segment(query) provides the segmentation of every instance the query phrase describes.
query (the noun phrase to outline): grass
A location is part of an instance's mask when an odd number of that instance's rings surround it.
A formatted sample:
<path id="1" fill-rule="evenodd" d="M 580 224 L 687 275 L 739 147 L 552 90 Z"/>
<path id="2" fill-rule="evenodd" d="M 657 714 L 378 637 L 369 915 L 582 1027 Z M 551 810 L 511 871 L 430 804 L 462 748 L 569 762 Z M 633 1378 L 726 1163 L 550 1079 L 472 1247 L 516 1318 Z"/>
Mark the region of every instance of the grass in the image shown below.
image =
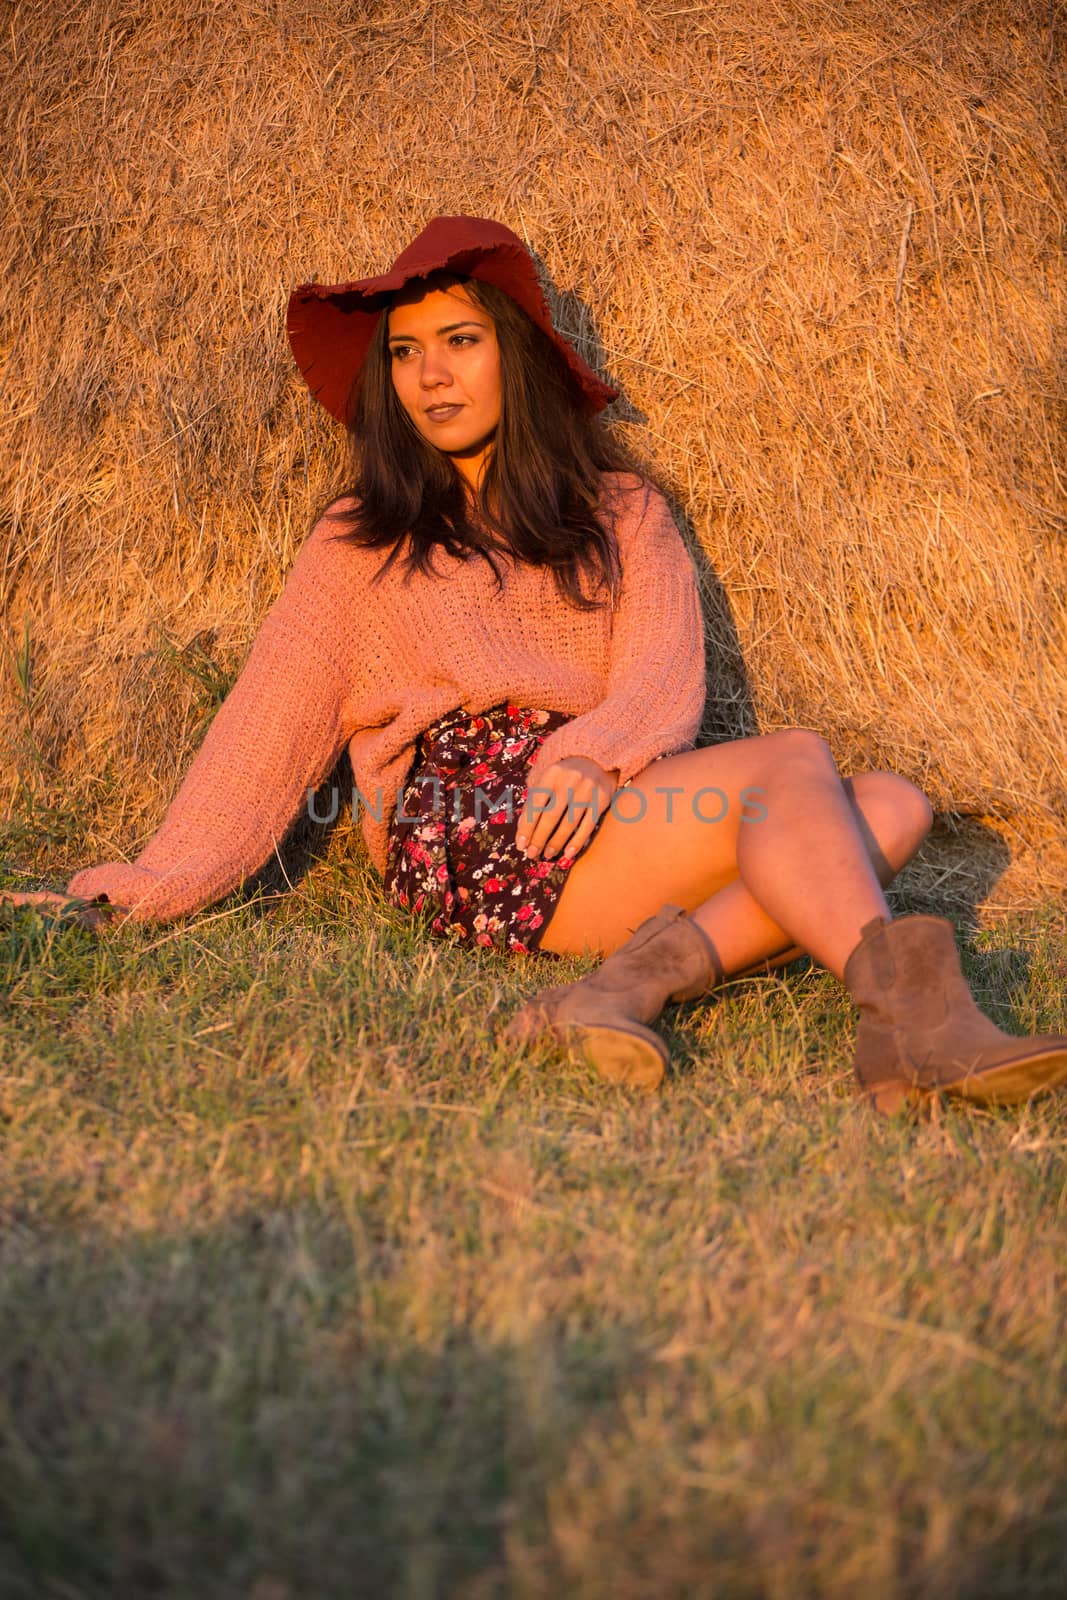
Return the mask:
<path id="1" fill-rule="evenodd" d="M 1018 1030 L 1065 1027 L 1063 383 L 1063 81 L 1048 1 L 737 0 L 725 7 L 633 0 L 348 5 L 91 0 L 79 8 L 16 0 L 4 22 L 0 255 L 0 701 L 2 878 L 15 889 L 63 882 L 62 868 L 131 855 L 148 836 L 339 470 L 340 442 L 294 370 L 282 331 L 289 288 L 381 270 L 435 213 L 497 216 L 539 251 L 557 323 L 624 392 L 616 426 L 670 489 L 699 568 L 709 643 L 708 737 L 803 724 L 826 735 L 844 772 L 885 765 L 918 781 L 939 810 L 987 819 L 943 832 L 919 906 L 958 913 L 970 976 L 987 1010 Z M 1049 1596 L 1065 1593 L 1065 1098 L 998 1115 L 947 1106 L 922 1123 L 877 1123 L 851 1097 L 849 1008 L 839 985 L 812 968 L 747 983 L 669 1018 L 676 1071 L 652 1102 L 609 1090 L 548 1050 L 521 1061 L 494 1043 L 496 1026 L 537 981 L 534 968 L 426 944 L 387 907 L 358 861 L 329 859 L 272 909 L 232 902 L 178 927 L 87 931 L 0 911 L 0 1592 L 5 1600 L 588 1597 L 621 1600 Z"/>
<path id="2" fill-rule="evenodd" d="M 668 1014 L 675 1072 L 653 1100 L 610 1089 L 547 1047 L 521 1060 L 493 1041 L 497 1027 L 539 979 L 533 965 L 429 942 L 382 902 L 372 879 L 331 858 L 274 906 L 233 902 L 186 924 L 91 934 L 24 911 L 2 913 L 0 1357 L 0 1590 L 14 1600 L 109 1596 L 603 1596 L 1009 1596 L 1062 1594 L 1067 1577 L 1062 1439 L 1067 1407 L 1063 1248 L 1067 1107 L 1062 1097 L 996 1115 L 945 1105 L 921 1123 L 878 1121 L 852 1097 L 848 998 L 829 975 L 804 963 Z M 969 975 L 985 1008 L 1005 1026 L 1064 1028 L 1064 913 L 1046 912 L 978 933 L 965 946 Z"/>

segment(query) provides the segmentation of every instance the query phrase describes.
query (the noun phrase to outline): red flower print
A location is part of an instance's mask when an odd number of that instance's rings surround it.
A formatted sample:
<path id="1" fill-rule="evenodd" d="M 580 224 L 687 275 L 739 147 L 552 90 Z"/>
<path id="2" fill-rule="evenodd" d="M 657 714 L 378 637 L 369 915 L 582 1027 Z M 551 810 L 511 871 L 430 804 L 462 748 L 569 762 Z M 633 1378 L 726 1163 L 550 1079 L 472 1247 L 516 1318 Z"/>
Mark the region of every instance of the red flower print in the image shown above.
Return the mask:
<path id="1" fill-rule="evenodd" d="M 496 893 L 501 891 L 504 885 L 501 879 L 494 877 L 487 880 L 484 884 L 484 888 L 487 892 Z"/>

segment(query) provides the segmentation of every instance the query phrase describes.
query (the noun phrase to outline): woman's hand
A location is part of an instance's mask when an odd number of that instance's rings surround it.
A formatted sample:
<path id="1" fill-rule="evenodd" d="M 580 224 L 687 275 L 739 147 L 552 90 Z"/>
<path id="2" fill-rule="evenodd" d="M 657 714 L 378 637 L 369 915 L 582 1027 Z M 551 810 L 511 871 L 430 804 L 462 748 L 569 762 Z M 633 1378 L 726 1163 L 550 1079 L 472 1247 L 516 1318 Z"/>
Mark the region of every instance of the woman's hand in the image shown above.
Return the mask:
<path id="1" fill-rule="evenodd" d="M 17 892 L 1 891 L 0 896 L 0 905 L 30 906 L 44 913 L 52 912 L 56 917 L 90 929 L 97 929 L 111 920 L 115 913 L 115 908 L 110 905 L 91 902 L 55 892 Z"/>
<path id="2" fill-rule="evenodd" d="M 597 822 L 604 814 L 618 785 L 618 773 L 607 771 L 590 758 L 571 756 L 554 763 L 532 778 L 517 830 L 517 844 L 531 860 L 543 854 L 546 859 L 577 855 L 592 834 Z M 545 791 L 552 791 L 550 801 Z"/>

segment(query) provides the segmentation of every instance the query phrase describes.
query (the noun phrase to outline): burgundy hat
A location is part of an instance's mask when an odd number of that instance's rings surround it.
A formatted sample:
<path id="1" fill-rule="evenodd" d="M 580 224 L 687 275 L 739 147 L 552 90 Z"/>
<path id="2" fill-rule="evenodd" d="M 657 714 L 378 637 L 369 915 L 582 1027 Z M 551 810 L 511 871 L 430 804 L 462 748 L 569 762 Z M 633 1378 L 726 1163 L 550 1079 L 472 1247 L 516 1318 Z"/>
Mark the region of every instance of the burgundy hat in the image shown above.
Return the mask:
<path id="1" fill-rule="evenodd" d="M 508 294 L 560 350 L 587 410 L 596 413 L 617 397 L 618 392 L 598 378 L 568 341 L 554 330 L 532 258 L 520 238 L 504 225 L 480 217 L 435 217 L 382 276 L 330 286 L 309 283 L 294 290 L 288 303 L 287 328 L 293 355 L 313 394 L 336 419 L 348 425 L 347 409 L 353 383 L 367 355 L 377 323 L 391 296 L 411 281 L 441 270 L 493 284 Z"/>

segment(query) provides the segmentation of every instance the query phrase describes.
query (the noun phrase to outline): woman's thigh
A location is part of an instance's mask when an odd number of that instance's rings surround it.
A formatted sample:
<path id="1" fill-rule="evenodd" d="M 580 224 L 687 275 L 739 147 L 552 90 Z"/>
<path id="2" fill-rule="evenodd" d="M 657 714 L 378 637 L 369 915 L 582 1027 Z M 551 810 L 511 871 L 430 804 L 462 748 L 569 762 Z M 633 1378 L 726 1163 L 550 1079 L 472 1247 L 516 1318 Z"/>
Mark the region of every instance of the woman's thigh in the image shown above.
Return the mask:
<path id="1" fill-rule="evenodd" d="M 617 793 L 594 838 L 571 869 L 540 948 L 552 950 L 580 949 L 583 933 L 590 936 L 592 948 L 614 948 L 638 922 L 668 901 L 692 910 L 737 875 L 737 844 L 741 827 L 759 827 L 772 762 L 784 767 L 790 748 L 808 736 L 789 730 L 676 754 L 652 763 Z"/>
<path id="2" fill-rule="evenodd" d="M 669 901 L 691 911 L 738 877 L 737 854 L 741 829 L 765 826 L 767 789 L 774 783 L 776 818 L 788 807 L 789 777 L 811 763 L 830 769 L 833 763 L 824 741 L 805 730 L 786 730 L 667 757 L 644 769 L 619 796 L 586 850 L 573 864 L 541 943 L 541 949 L 554 953 L 609 952 L 623 942 L 637 925 Z M 929 824 L 929 809 L 919 789 L 889 773 L 869 773 L 842 781 L 863 841 L 883 883 L 887 883 L 917 848 Z"/>

